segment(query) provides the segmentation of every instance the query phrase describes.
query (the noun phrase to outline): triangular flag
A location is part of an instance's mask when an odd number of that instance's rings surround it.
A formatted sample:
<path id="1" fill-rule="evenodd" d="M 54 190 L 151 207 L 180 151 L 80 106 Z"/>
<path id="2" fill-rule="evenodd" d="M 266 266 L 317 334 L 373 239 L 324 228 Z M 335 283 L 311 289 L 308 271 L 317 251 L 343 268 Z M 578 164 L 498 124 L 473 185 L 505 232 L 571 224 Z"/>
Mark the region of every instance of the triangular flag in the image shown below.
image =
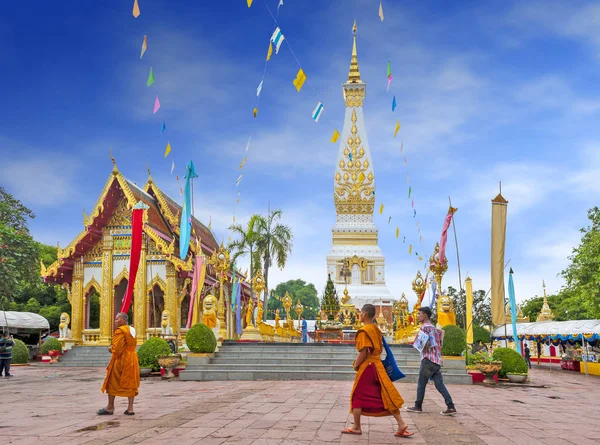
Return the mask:
<path id="1" fill-rule="evenodd" d="M 400 237 L 399 236 L 400 230 L 399 228 L 396 228 L 396 238 Z"/>
<path id="2" fill-rule="evenodd" d="M 247 4 L 248 8 L 250 8 L 253 2 L 253 0 L 247 0 Z"/>
<path id="3" fill-rule="evenodd" d="M 400 150 L 401 154 L 403 151 L 403 143 L 401 140 L 401 145 Z"/>
<path id="4" fill-rule="evenodd" d="M 392 217 L 390 216 L 388 220 L 388 224 L 392 223 L 391 222 Z"/>
<path id="5" fill-rule="evenodd" d="M 161 130 L 161 134 L 163 134 L 166 129 L 166 127 L 165 122 L 162 122 Z"/>
<path id="6" fill-rule="evenodd" d="M 414 198 L 412 201 L 412 208 L 414 208 Z"/>
<path id="7" fill-rule="evenodd" d="M 384 203 L 380 204 L 379 213 L 382 214 L 384 209 L 384 204 L 382 204 Z"/>
<path id="8" fill-rule="evenodd" d="M 403 239 L 403 243 L 405 243 L 405 241 L 406 237 L 404 235 Z"/>
<path id="9" fill-rule="evenodd" d="M 392 107 L 392 111 L 395 111 L 396 107 L 396 99 L 394 94 L 393 98 Z"/>
<path id="10" fill-rule="evenodd" d="M 257 117 L 258 109 L 259 108 L 254 108 L 253 113 L 254 118 L 256 118 Z"/>
<path id="11" fill-rule="evenodd" d="M 405 155 L 404 158 L 404 165 L 407 165 L 407 160 Z"/>
<path id="12" fill-rule="evenodd" d="M 176 176 L 176 180 L 179 184 L 179 178 L 177 174 Z"/>
<path id="13" fill-rule="evenodd" d="M 235 215 L 233 215 L 233 223 L 237 222 L 236 221 Z"/>
<path id="14" fill-rule="evenodd" d="M 418 257 L 421 262 L 423 258 L 422 257 L 422 256 L 420 256 Z"/>
<path id="15" fill-rule="evenodd" d="M 251 140 L 251 136 L 250 136 L 248 141 L 246 147 L 245 151 L 248 152 Z"/>
<path id="16" fill-rule="evenodd" d="M 239 175 L 239 176 L 236 181 L 236 186 L 240 186 L 238 185 L 241 183 L 243 176 L 243 174 Z"/>
<path id="17" fill-rule="evenodd" d="M 172 174 L 174 170 L 175 166 L 174 159 L 172 162 L 171 172 L 169 173 Z"/>
<path id="18" fill-rule="evenodd" d="M 164 157 L 166 158 L 170 152 L 171 150 L 170 142 L 169 141 L 166 147 Z"/>
<path id="19" fill-rule="evenodd" d="M 283 0 L 280 0 L 279 5 L 278 3 L 278 8 L 277 8 L 279 12 L 279 8 L 282 6 L 283 6 L 284 2 L 283 4 Z"/>
<path id="20" fill-rule="evenodd" d="M 141 60 L 143 56 L 147 49 L 147 37 L 148 36 L 144 35 L 143 40 L 141 52 L 140 57 Z"/>
<path id="21" fill-rule="evenodd" d="M 334 130 L 333 135 L 330 141 L 330 142 L 335 143 L 336 143 L 339 138 L 340 135 L 336 128 Z M 348 154 L 351 155 L 351 153 Z"/>
<path id="22" fill-rule="evenodd" d="M 394 137 L 396 137 L 398 132 L 400 129 L 400 123 L 401 122 L 397 121 L 394 133 Z"/>
<path id="23" fill-rule="evenodd" d="M 392 77 L 391 66 L 390 62 L 388 60 L 387 71 L 387 80 L 388 78 L 387 88 L 386 92 L 389 91 L 389 88 L 392 81 Z"/>
<path id="24" fill-rule="evenodd" d="M 422 242 L 422 236 L 420 236 L 420 242 Z"/>
<path id="25" fill-rule="evenodd" d="M 181 187 L 179 191 L 180 191 L 180 196 L 183 195 L 183 190 Z"/>
<path id="26" fill-rule="evenodd" d="M 133 14 L 134 18 L 138 18 L 140 14 L 140 8 L 139 10 L 138 0 L 134 0 L 133 10 Z"/>
<path id="27" fill-rule="evenodd" d="M 299 93 L 303 85 L 306 80 L 306 76 L 302 68 L 300 68 L 293 83 Z"/>
<path id="28" fill-rule="evenodd" d="M 379 14 L 378 14 L 379 16 L 381 21 L 383 22 L 384 20 L 384 15 L 382 6 L 382 2 L 381 0 L 379 10 Z"/>
<path id="29" fill-rule="evenodd" d="M 149 87 L 154 83 L 155 79 L 153 73 L 152 67 L 150 67 L 150 70 L 149 75 L 147 81 L 147 86 Z"/>
<path id="30" fill-rule="evenodd" d="M 244 165 L 246 162 L 246 156 L 241 163 L 239 167 L 239 169 L 242 169 Z"/>
<path id="31" fill-rule="evenodd" d="M 413 218 L 417 217 L 416 216 L 416 210 L 414 210 L 414 213 Z"/>
<path id="32" fill-rule="evenodd" d="M 158 95 L 157 94 L 155 101 L 153 113 L 155 114 L 160 108 L 160 103 Z"/>
<path id="33" fill-rule="evenodd" d="M 267 54 L 266 61 L 269 61 L 272 55 L 273 50 L 272 43 L 270 40 L 269 45 L 268 52 Z"/>
<path id="34" fill-rule="evenodd" d="M 408 195 L 409 200 L 411 195 L 412 190 L 413 189 L 409 186 Z"/>
<path id="35" fill-rule="evenodd" d="M 263 81 L 262 79 L 261 81 L 257 88 L 257 94 L 256 92 L 257 97 L 259 97 L 262 89 Z"/>
<path id="36" fill-rule="evenodd" d="M 312 117 L 315 122 L 319 122 L 318 121 L 322 112 L 324 108 L 322 103 L 319 101 L 317 105 L 313 111 L 312 116 Z"/>
<path id="37" fill-rule="evenodd" d="M 409 247 L 409 254 L 412 254 L 412 243 Z"/>

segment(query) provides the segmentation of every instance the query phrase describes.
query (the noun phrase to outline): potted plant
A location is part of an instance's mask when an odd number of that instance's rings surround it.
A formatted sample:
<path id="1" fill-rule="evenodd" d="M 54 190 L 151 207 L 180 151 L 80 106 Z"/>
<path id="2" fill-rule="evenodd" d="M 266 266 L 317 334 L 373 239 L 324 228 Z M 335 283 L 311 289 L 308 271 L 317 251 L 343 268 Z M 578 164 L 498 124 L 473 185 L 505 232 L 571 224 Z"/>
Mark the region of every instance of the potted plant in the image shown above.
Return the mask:
<path id="1" fill-rule="evenodd" d="M 57 339 L 53 337 L 48 337 L 43 344 L 41 349 L 42 355 L 46 355 L 51 357 L 51 363 L 57 363 L 58 356 L 62 351 L 62 346 L 61 342 Z"/>
<path id="2" fill-rule="evenodd" d="M 494 358 L 486 354 L 482 353 L 477 353 L 477 359 L 476 366 L 478 370 L 484 374 L 484 378 L 483 383 L 492 384 L 498 383 L 495 379 L 495 375 L 501 370 L 502 366 L 502 362 L 498 361 Z"/>
<path id="3" fill-rule="evenodd" d="M 153 371 L 157 372 L 161 369 L 158 361 L 158 357 L 161 356 L 169 355 L 171 351 L 169 345 L 163 338 L 154 337 L 149 339 L 141 345 L 137 352 L 140 369 L 140 376 L 149 376 Z"/>
<path id="4" fill-rule="evenodd" d="M 161 377 L 164 379 L 171 379 L 175 377 L 172 371 L 180 362 L 182 357 L 181 354 L 169 354 L 171 355 L 158 356 L 157 359 L 159 364 L 167 373 Z"/>
<path id="5" fill-rule="evenodd" d="M 523 383 L 527 380 L 528 374 L 528 367 L 524 358 L 516 351 L 509 348 L 497 348 L 493 353 L 493 359 L 500 361 L 502 365 L 498 373 L 500 378 L 508 378 L 513 383 Z"/>

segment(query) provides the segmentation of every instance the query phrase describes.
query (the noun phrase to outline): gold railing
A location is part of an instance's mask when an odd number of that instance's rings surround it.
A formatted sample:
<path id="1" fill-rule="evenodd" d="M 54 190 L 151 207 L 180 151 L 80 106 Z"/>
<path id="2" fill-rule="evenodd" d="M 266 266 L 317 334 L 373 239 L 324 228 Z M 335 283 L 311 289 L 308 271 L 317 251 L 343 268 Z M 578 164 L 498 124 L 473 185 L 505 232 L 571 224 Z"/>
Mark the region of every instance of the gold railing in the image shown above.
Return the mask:
<path id="1" fill-rule="evenodd" d="M 82 332 L 82 339 L 84 344 L 96 344 L 99 342 L 100 338 L 100 329 L 84 329 Z"/>

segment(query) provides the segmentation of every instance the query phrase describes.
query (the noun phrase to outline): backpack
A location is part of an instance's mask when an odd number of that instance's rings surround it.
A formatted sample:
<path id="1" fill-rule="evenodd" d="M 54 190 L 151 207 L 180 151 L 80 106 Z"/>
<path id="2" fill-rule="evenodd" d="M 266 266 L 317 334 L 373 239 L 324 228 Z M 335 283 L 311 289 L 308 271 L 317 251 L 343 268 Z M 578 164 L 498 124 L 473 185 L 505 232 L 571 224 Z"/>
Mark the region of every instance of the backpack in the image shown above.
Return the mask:
<path id="1" fill-rule="evenodd" d="M 404 378 L 405 374 L 400 370 L 397 364 L 394 356 L 390 348 L 385 339 L 382 337 L 383 348 L 385 349 L 386 354 L 386 358 L 382 362 L 387 374 L 392 382 Z"/>

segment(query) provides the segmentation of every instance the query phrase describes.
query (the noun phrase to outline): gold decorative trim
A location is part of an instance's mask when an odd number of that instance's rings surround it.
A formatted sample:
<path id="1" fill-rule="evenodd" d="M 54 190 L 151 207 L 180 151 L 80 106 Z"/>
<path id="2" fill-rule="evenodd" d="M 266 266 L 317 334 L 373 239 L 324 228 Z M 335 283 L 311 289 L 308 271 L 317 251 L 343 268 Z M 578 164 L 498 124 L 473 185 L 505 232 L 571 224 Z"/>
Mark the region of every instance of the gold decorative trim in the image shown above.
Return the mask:
<path id="1" fill-rule="evenodd" d="M 123 279 L 125 279 L 129 280 L 129 271 L 128 271 L 126 266 L 123 266 L 123 270 L 117 275 L 117 277 L 113 279 L 113 287 L 118 286 Z"/>
<path id="2" fill-rule="evenodd" d="M 100 296 L 102 292 L 102 287 L 100 283 L 93 277 L 92 277 L 90 281 L 84 286 L 83 293 L 84 299 L 91 289 L 92 288 L 93 288 L 97 291 Z"/>
<path id="3" fill-rule="evenodd" d="M 183 300 L 187 294 L 187 288 L 192 280 L 190 278 L 186 278 L 183 283 L 178 297 L 177 298 L 178 305 L 181 310 L 181 305 Z"/>
<path id="4" fill-rule="evenodd" d="M 344 96 L 346 107 L 363 107 L 363 103 L 366 96 L 366 92 L 364 88 L 344 88 Z"/>
<path id="5" fill-rule="evenodd" d="M 148 283 L 148 284 L 147 288 L 150 293 L 151 291 L 156 284 L 161 290 L 164 294 L 166 291 L 166 282 L 159 276 L 157 272 L 154 278 L 151 279 Z"/>

